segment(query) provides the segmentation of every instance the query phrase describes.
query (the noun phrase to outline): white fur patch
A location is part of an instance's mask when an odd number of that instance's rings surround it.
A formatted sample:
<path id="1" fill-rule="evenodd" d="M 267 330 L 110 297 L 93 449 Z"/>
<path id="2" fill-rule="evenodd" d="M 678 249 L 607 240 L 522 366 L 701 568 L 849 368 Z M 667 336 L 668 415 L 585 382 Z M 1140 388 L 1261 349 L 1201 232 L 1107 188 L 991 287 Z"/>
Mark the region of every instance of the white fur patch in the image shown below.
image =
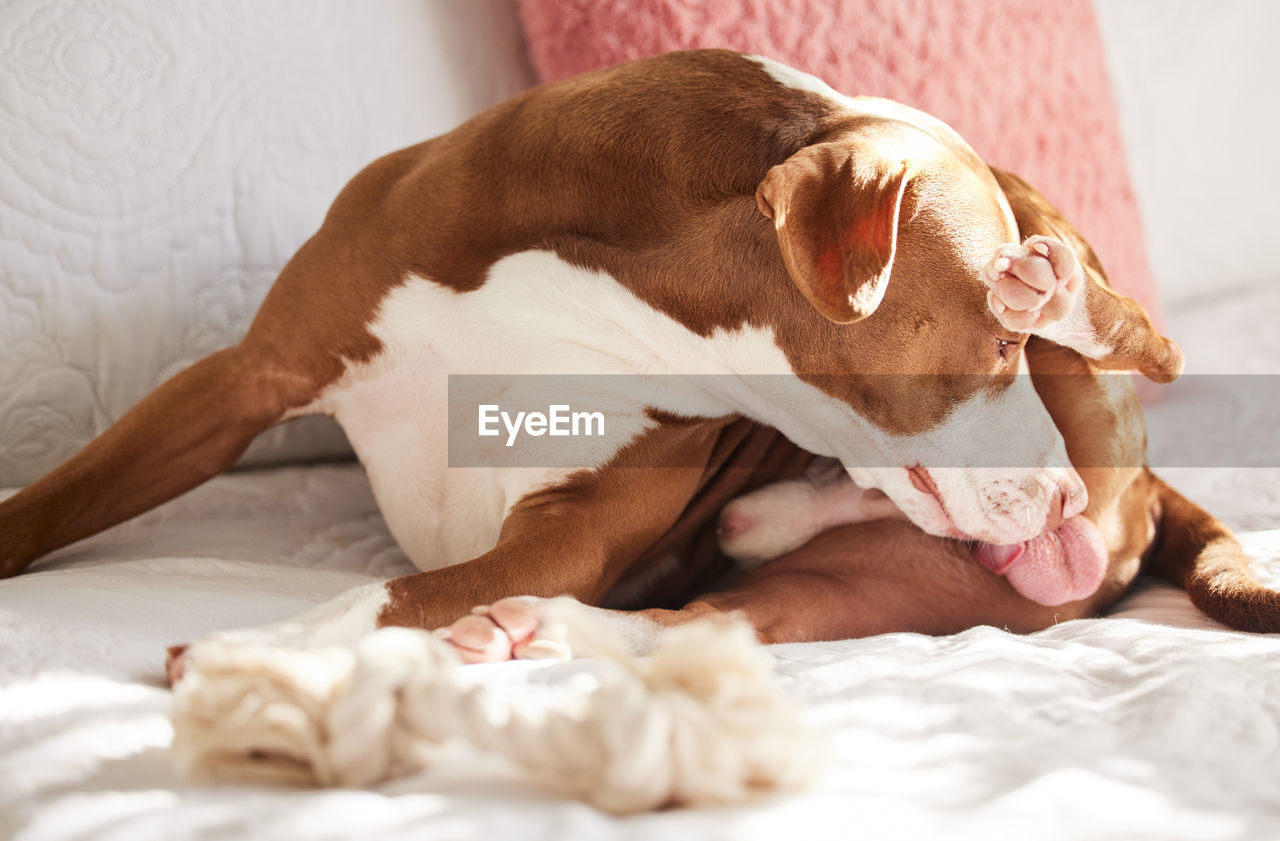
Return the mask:
<path id="1" fill-rule="evenodd" d="M 841 93 L 819 78 L 762 56 L 751 56 L 777 81 L 784 86 L 817 94 L 852 113 L 896 120 L 909 124 L 931 136 L 940 143 L 967 150 L 978 157 L 961 135 L 943 121 L 927 113 L 895 101 L 873 96 L 851 96 Z M 1009 230 L 1015 232 L 1019 231 L 1013 212 L 1004 193 L 997 189 L 994 194 Z M 937 154 L 935 149 L 928 149 L 918 144 L 911 149 L 902 151 L 915 156 L 918 161 L 924 156 Z"/>
<path id="2" fill-rule="evenodd" d="M 969 148 L 963 138 L 943 121 L 926 113 L 894 101 L 873 96 L 850 96 L 837 91 L 820 78 L 762 56 L 750 56 L 757 62 L 779 83 L 790 88 L 814 93 L 854 113 L 888 118 L 905 122 L 933 136 L 939 141 Z"/>
<path id="3" fill-rule="evenodd" d="M 550 252 L 531 250 L 496 262 L 481 289 L 461 294 L 429 280 L 412 276 L 385 297 L 369 330 L 383 342 L 384 352 L 367 364 L 354 365 L 307 410 L 333 414 L 342 425 L 365 466 L 382 511 L 401 546 L 423 570 L 466 561 L 493 547 L 505 513 L 526 493 L 561 481 L 571 470 L 564 468 L 487 467 L 452 469 L 448 467 L 448 374 L 531 375 L 628 375 L 626 391 L 597 394 L 609 414 L 608 434 L 598 439 L 566 441 L 579 459 L 586 453 L 601 465 L 654 424 L 645 414 L 646 406 L 689 416 L 720 416 L 740 411 L 740 401 L 761 412 L 765 401 L 714 393 L 692 383 L 646 381 L 641 375 L 698 374 L 731 376 L 746 373 L 779 374 L 792 370 L 767 329 L 745 327 L 703 338 L 637 298 L 608 275 L 575 267 Z M 538 380 L 515 380 L 515 388 L 541 388 Z M 483 439 L 501 449 L 501 438 Z"/>
<path id="4" fill-rule="evenodd" d="M 1104 359 L 1112 353 L 1113 347 L 1102 341 L 1089 319 L 1086 303 L 1087 296 L 1100 293 L 1094 290 L 1092 283 L 1086 278 L 1078 293 L 1074 305 L 1066 317 L 1041 328 L 1037 328 L 1034 333 L 1055 343 L 1072 349 L 1089 359 Z M 1123 325 L 1122 321 L 1117 323 L 1112 331 L 1113 336 Z"/>
<path id="5" fill-rule="evenodd" d="M 979 395 L 956 407 L 941 428 L 900 443 L 900 463 L 909 464 L 913 454 L 928 468 L 948 509 L 943 513 L 934 497 L 914 491 L 906 470 L 878 467 L 848 470 L 856 485 L 883 489 L 913 522 L 931 532 L 930 525 L 950 519 L 960 530 L 959 535 L 948 525 L 932 533 L 953 537 L 971 537 L 997 544 L 1014 543 L 1040 535 L 1060 494 L 1088 498 L 1082 481 L 1070 465 L 1063 438 L 1033 387 L 1025 354 L 1019 357 L 1019 375 L 1011 386 L 995 397 Z"/>

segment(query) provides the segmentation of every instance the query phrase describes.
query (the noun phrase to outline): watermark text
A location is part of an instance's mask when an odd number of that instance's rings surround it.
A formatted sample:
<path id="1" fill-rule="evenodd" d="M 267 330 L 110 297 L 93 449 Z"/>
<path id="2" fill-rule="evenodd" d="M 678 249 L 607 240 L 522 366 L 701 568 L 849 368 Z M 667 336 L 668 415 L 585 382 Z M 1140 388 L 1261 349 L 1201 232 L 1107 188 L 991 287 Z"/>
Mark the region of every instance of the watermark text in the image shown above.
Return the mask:
<path id="1" fill-rule="evenodd" d="M 478 409 L 478 435 L 484 437 L 495 437 L 507 432 L 505 446 L 512 447 L 521 433 L 536 437 L 547 435 L 555 437 L 580 437 L 601 436 L 605 435 L 604 418 L 603 412 L 575 411 L 567 404 L 550 404 L 546 413 L 535 411 L 518 411 L 514 415 L 504 410 L 497 404 L 479 404 Z"/>

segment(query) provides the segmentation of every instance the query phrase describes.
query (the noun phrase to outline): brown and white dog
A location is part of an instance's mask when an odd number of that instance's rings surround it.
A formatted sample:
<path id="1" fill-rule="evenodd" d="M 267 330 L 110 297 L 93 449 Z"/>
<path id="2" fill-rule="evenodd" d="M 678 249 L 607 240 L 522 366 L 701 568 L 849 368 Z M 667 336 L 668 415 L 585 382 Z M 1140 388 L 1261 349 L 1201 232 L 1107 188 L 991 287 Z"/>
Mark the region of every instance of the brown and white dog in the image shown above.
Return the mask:
<path id="1" fill-rule="evenodd" d="M 379 625 L 443 626 L 471 608 L 515 594 L 570 595 L 590 605 L 655 591 L 654 578 L 688 585 L 680 549 L 713 522 L 726 489 L 748 491 L 819 455 L 837 458 L 860 486 L 880 489 L 927 533 L 1009 546 L 1052 532 L 1087 508 L 1086 488 L 1029 377 L 1023 346 L 1034 335 L 1073 350 L 1105 369 L 1137 369 L 1158 382 L 1178 376 L 1183 357 L 1136 305 L 1080 270 L 1068 244 L 1048 236 L 1022 243 L 1015 212 L 992 172 L 950 128 L 921 112 L 879 99 L 843 97 L 816 79 L 764 59 L 720 51 L 693 51 L 643 60 L 531 90 L 435 139 L 375 161 L 341 191 L 319 232 L 286 265 L 241 344 L 208 357 L 163 385 L 65 465 L 0 505 L 0 574 L 15 575 L 37 557 L 159 504 L 228 468 L 259 431 L 302 414 L 327 412 L 341 423 L 366 469 L 389 528 L 421 573 L 353 591 L 297 620 L 242 633 L 261 641 L 303 645 L 350 639 Z M 682 390 L 613 393 L 614 437 L 587 468 L 449 468 L 446 406 L 450 373 L 505 374 L 715 375 Z M 984 443 L 995 437 L 1011 452 L 1006 466 L 983 466 Z"/>
<path id="2" fill-rule="evenodd" d="M 1263 633 L 1280 633 L 1280 594 L 1258 584 L 1250 575 L 1248 558 L 1228 528 L 1163 482 L 1145 466 L 1146 433 L 1136 389 L 1128 377 L 1109 376 L 1076 351 L 1033 337 L 1024 348 L 1036 388 L 1065 439 L 1068 454 L 1088 487 L 1089 503 L 1076 522 L 1017 545 L 1001 546 L 933 537 L 914 527 L 882 492 L 856 487 L 836 461 L 816 458 L 801 476 L 770 484 L 727 503 L 717 524 L 720 547 L 746 570 L 728 586 L 708 588 L 703 579 L 679 609 L 651 608 L 631 612 L 589 611 L 627 638 L 638 652 L 647 648 L 665 627 L 711 614 L 738 611 L 751 621 L 763 641 L 780 642 L 845 639 L 891 632 L 951 634 L 983 623 L 1025 634 L 1065 620 L 1099 615 L 1117 601 L 1143 570 L 1184 587 L 1200 610 L 1232 628 Z M 590 649 L 590 639 L 566 637 L 565 627 L 555 621 L 555 603 L 517 597 L 453 622 L 444 632 L 467 661 L 570 655 L 574 648 Z M 1022 180 L 997 170 L 995 175 L 1015 212 L 1021 233 L 1067 243 L 1083 262 L 1083 270 L 1106 284 L 1101 265 L 1083 237 L 1041 195 Z M 717 570 L 713 550 L 686 554 Z"/>

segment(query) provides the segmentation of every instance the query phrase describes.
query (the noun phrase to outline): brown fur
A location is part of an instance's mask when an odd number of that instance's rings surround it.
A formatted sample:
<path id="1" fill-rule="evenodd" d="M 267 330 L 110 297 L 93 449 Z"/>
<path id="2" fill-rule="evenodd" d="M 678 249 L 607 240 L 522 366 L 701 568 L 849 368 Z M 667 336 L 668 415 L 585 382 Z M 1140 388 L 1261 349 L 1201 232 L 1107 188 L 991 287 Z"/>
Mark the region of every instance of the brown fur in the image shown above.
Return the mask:
<path id="1" fill-rule="evenodd" d="M 1158 541 L 1151 555 L 1151 570 L 1187 590 L 1193 603 L 1209 616 L 1233 628 L 1260 633 L 1280 633 L 1280 593 L 1260 586 L 1250 574 L 1248 560 L 1234 536 L 1226 527 L 1157 478 L 1152 477 L 1156 496 L 1160 503 L 1161 525 Z"/>

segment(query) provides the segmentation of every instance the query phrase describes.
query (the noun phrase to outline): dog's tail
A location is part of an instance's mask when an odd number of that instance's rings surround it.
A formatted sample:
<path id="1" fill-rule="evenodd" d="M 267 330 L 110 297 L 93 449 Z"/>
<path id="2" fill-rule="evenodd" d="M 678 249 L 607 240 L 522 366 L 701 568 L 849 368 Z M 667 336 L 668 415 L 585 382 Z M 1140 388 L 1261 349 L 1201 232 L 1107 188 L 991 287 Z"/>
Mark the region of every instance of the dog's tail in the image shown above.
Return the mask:
<path id="1" fill-rule="evenodd" d="M 1208 616 L 1235 629 L 1259 633 L 1280 633 L 1280 593 L 1258 583 L 1250 573 L 1248 557 L 1230 530 L 1206 511 L 1184 497 L 1157 477 L 1153 476 L 1162 512 L 1156 541 L 1149 559 L 1150 569 L 1186 590 L 1194 604 Z"/>

